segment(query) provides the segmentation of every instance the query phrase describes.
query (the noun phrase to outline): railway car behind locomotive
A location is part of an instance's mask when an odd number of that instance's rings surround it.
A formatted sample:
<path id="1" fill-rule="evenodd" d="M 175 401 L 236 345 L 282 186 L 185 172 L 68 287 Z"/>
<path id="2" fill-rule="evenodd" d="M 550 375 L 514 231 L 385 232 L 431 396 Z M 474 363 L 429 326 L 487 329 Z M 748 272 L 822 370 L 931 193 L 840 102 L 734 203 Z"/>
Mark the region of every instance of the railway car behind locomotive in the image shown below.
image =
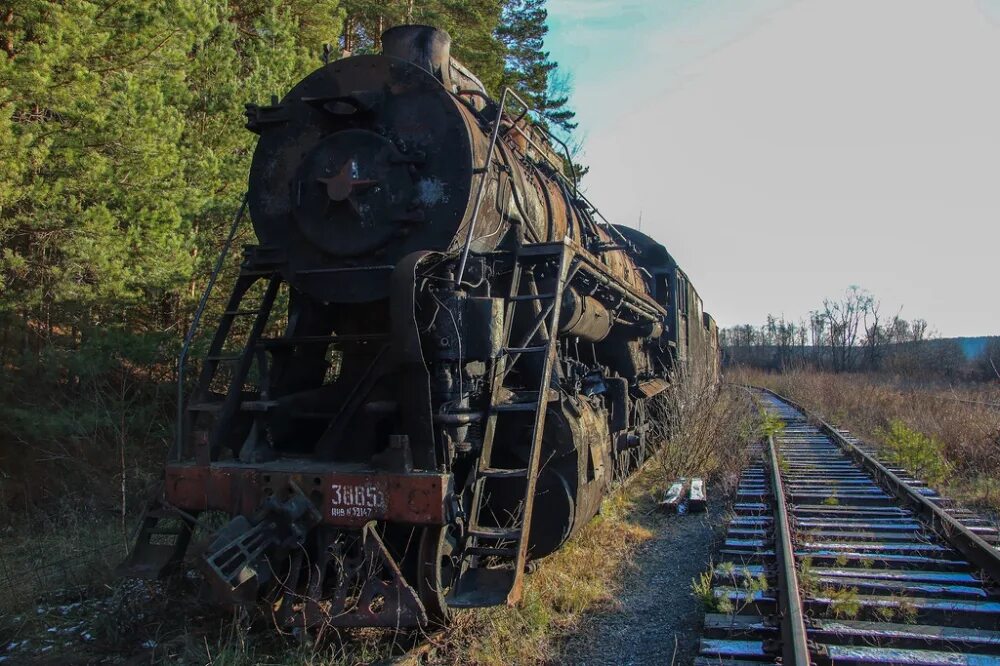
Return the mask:
<path id="1" fill-rule="evenodd" d="M 636 469 L 657 444 L 647 438 L 647 407 L 679 370 L 717 373 L 716 329 L 686 277 L 663 247 L 638 231 L 607 224 L 578 192 L 547 132 L 529 122 L 524 104 L 509 89 L 495 102 L 475 77 L 450 56 L 448 34 L 425 26 L 400 26 L 384 33 L 382 55 L 363 55 L 326 63 L 270 107 L 248 106 L 248 128 L 259 135 L 250 174 L 247 204 L 259 244 L 246 248 L 241 270 L 210 344 L 167 461 L 162 492 L 146 513 L 126 572 L 161 577 L 182 563 L 196 529 L 208 529 L 207 515 L 221 511 L 228 522 L 211 532 L 192 553 L 220 602 L 267 604 L 280 626 L 415 626 L 447 620 L 452 609 L 516 602 L 527 562 L 554 552 L 595 514 L 610 486 Z"/>

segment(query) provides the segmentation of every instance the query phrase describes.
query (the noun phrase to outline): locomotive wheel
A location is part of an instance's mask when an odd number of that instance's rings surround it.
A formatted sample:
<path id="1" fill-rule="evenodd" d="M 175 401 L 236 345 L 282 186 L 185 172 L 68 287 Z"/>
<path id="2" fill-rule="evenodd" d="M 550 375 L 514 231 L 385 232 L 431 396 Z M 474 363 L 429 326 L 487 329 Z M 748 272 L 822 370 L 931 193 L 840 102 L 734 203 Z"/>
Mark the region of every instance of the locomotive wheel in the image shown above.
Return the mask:
<path id="1" fill-rule="evenodd" d="M 449 621 L 451 613 L 445 598 L 453 585 L 457 573 L 456 562 L 453 556 L 458 549 L 458 542 L 453 525 L 426 527 L 422 532 L 419 549 L 418 595 L 426 610 L 429 622 L 436 625 L 445 625 Z"/>

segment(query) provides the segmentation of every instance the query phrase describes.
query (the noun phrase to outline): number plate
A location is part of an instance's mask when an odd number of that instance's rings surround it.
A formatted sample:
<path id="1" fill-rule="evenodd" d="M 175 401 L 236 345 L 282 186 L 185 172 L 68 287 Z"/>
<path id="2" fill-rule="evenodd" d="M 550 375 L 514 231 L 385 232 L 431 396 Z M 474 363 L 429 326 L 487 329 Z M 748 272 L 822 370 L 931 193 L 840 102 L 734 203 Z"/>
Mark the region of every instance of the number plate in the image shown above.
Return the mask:
<path id="1" fill-rule="evenodd" d="M 330 484 L 329 495 L 330 516 L 335 519 L 361 519 L 365 520 L 385 517 L 387 505 L 384 489 L 372 481 L 365 481 L 360 483 L 340 482 Z"/>

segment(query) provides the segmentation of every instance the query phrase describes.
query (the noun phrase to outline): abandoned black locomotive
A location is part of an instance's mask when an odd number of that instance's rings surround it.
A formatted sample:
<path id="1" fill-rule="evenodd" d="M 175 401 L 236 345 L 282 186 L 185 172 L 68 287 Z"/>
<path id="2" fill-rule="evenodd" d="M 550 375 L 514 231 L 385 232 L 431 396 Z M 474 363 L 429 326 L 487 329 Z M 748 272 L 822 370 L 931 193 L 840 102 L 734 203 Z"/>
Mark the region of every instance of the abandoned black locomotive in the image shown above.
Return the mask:
<path id="1" fill-rule="evenodd" d="M 266 603 L 281 626 L 413 626 L 446 621 L 452 609 L 518 601 L 526 563 L 552 553 L 595 514 L 610 486 L 637 468 L 657 444 L 648 437 L 647 407 L 678 371 L 717 373 L 717 329 L 685 275 L 662 246 L 638 231 L 606 223 L 579 192 L 556 140 L 528 119 L 526 105 L 510 90 L 492 100 L 476 77 L 450 56 L 448 34 L 426 26 L 399 26 L 384 33 L 382 53 L 328 62 L 267 107 L 248 106 L 248 129 L 258 134 L 246 203 L 260 244 L 246 248 L 239 276 L 206 355 L 167 463 L 163 490 L 146 514 L 127 571 L 159 577 L 183 561 L 195 528 L 207 528 L 210 511 L 228 516 L 197 549 L 196 559 L 218 596 L 229 603 Z"/>

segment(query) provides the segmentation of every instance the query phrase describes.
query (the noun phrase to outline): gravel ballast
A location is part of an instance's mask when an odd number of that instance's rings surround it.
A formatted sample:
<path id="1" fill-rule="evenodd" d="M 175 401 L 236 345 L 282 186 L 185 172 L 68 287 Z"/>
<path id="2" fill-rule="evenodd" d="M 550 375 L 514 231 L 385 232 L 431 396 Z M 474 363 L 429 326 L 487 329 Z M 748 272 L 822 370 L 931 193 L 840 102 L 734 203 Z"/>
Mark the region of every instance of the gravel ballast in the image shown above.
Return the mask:
<path id="1" fill-rule="evenodd" d="M 651 528 L 655 536 L 638 549 L 633 567 L 625 573 L 620 600 L 615 607 L 586 617 L 576 632 L 565 643 L 559 663 L 592 666 L 613 664 L 627 666 L 653 664 L 664 666 L 691 664 L 697 652 L 703 614 L 702 604 L 692 595 L 691 581 L 707 569 L 725 532 L 725 509 L 721 502 L 709 503 L 708 512 L 697 514 L 666 514 L 658 516 Z"/>

